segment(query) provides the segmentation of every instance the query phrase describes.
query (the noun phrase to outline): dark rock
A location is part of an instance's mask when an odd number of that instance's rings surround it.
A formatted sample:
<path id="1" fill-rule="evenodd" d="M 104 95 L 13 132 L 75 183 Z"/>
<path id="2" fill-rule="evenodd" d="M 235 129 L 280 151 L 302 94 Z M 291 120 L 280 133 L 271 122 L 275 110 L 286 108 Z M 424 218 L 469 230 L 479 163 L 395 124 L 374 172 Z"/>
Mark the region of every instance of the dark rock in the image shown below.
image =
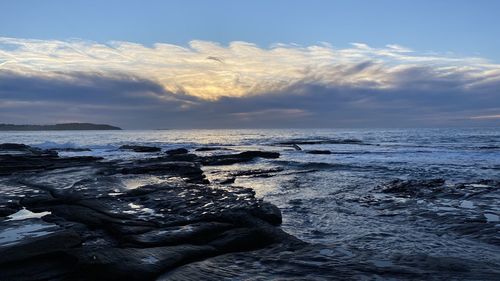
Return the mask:
<path id="1" fill-rule="evenodd" d="M 222 181 L 220 181 L 220 184 L 224 185 L 227 184 L 233 184 L 235 182 L 236 178 L 234 176 L 233 178 L 229 178 Z"/>
<path id="2" fill-rule="evenodd" d="M 47 223 L 39 219 L 26 219 L 17 221 L 5 221 L 0 224 L 0 233 L 10 233 L 6 236 L 2 236 L 0 243 L 0 264 L 27 259 L 38 256 L 57 252 L 75 247 L 81 243 L 79 235 L 75 232 L 66 230 L 54 224 Z"/>
<path id="3" fill-rule="evenodd" d="M 29 146 L 24 144 L 10 143 L 2 143 L 4 144 L 0 144 L 0 150 L 13 151 L 22 151 L 29 150 L 32 148 Z"/>
<path id="4" fill-rule="evenodd" d="M 183 245 L 177 246 L 149 248 L 110 248 L 85 251 L 84 249 L 79 257 L 81 270 L 78 274 L 86 280 L 105 280 L 151 280 L 163 272 L 186 263 L 214 255 L 218 252 L 211 246 Z"/>
<path id="5" fill-rule="evenodd" d="M 137 161 L 132 164 L 128 164 L 119 170 L 120 173 L 125 174 L 143 174 L 164 175 L 177 176 L 186 178 L 188 182 L 195 183 L 207 183 L 205 176 L 199 165 L 199 164 L 191 162 L 173 161 L 168 157 L 166 158 L 158 158 L 152 161 L 144 160 Z M 177 158 L 181 156 L 189 156 L 189 154 L 185 155 L 176 155 L 172 157 Z"/>
<path id="6" fill-rule="evenodd" d="M 303 203 L 302 199 L 291 199 L 290 201 L 289 199 L 289 204 L 292 205 L 299 206 L 297 205 L 302 205 Z"/>
<path id="7" fill-rule="evenodd" d="M 214 222 L 200 222 L 187 225 L 166 227 L 167 228 L 161 228 L 137 235 L 126 237 L 132 243 L 150 247 L 153 246 L 168 245 L 183 244 L 187 243 L 192 244 L 202 244 L 213 239 L 220 233 L 229 229 L 234 228 L 234 225 L 226 223 Z"/>
<path id="8" fill-rule="evenodd" d="M 41 218 L 11 221 L 0 218 L 0 280 L 148 280 L 187 264 L 202 260 L 208 260 L 224 254 L 264 249 L 276 244 L 296 244 L 300 241 L 277 227 L 281 222 L 281 213 L 278 208 L 255 197 L 253 189 L 229 186 L 222 189 L 209 187 L 200 164 L 226 164 L 250 161 L 258 157 L 274 159 L 280 157 L 278 152 L 249 151 L 237 154 L 202 157 L 187 153 L 176 154 L 148 159 L 103 161 L 92 157 L 71 157 L 65 158 L 52 154 L 30 152 L 30 147 L 19 145 L 5 145 L 4 149 L 16 149 L 24 152 L 0 154 L 0 174 L 4 175 L 1 183 L 5 184 L 0 195 L 0 214 L 7 216 L 23 208 L 36 212 L 51 212 Z M 133 178 L 132 174 L 162 178 L 166 183 L 149 184 L 128 190 L 120 185 L 122 178 Z M 13 232 L 17 235 L 13 242 L 3 237 Z M 249 171 L 246 175 L 263 175 L 265 171 Z"/>
<path id="9" fill-rule="evenodd" d="M 178 154 L 168 155 L 166 159 L 170 161 L 183 162 L 197 162 L 199 161 L 199 157 L 197 155 L 188 153 L 186 154 Z"/>
<path id="10" fill-rule="evenodd" d="M 247 251 L 262 248 L 274 242 L 273 237 L 263 230 L 258 228 L 234 228 L 236 229 L 231 229 L 221 234 L 221 236 L 208 244 L 212 246 L 223 253 Z"/>
<path id="11" fill-rule="evenodd" d="M 196 151 L 203 152 L 210 151 L 221 150 L 225 150 L 225 148 L 217 147 L 201 147 L 194 150 Z"/>
<path id="12" fill-rule="evenodd" d="M 397 193 L 402 195 L 413 196 L 423 196 L 441 192 L 445 183 L 444 179 L 417 180 L 402 180 L 398 179 L 388 183 L 382 187 L 382 192 L 389 193 Z"/>
<path id="13" fill-rule="evenodd" d="M 277 152 L 258 151 L 246 151 L 239 154 L 238 155 L 239 157 L 246 158 L 254 158 L 258 157 L 262 158 L 273 159 L 279 158 L 280 154 Z"/>
<path id="14" fill-rule="evenodd" d="M 123 145 L 119 147 L 119 149 L 124 150 L 131 150 L 135 152 L 142 153 L 153 152 L 157 152 L 161 151 L 161 148 L 157 147 L 148 146 L 132 145 Z"/>
<path id="15" fill-rule="evenodd" d="M 42 255 L 30 258 L 24 259 L 22 261 L 12 262 L 0 264 L 0 280 L 19 281 L 46 280 L 71 280 L 69 279 L 77 280 L 74 275 L 74 273 L 77 269 L 78 258 L 62 251 L 58 251 L 46 255 Z"/>
<path id="16" fill-rule="evenodd" d="M 20 155 L 14 154 L 0 154 L 0 175 L 9 175 L 16 172 L 37 171 L 50 170 L 67 167 L 74 166 L 90 165 L 95 163 L 97 161 L 103 159 L 98 157 L 85 156 L 75 157 L 59 157 L 53 154 L 40 154 L 28 155 L 24 154 Z"/>
<path id="17" fill-rule="evenodd" d="M 280 225 L 282 222 L 282 217 L 280 209 L 274 205 L 267 202 L 262 202 L 257 206 L 259 207 L 252 210 L 252 214 L 272 224 L 273 225 Z"/>
<path id="18" fill-rule="evenodd" d="M 231 173 L 232 176 L 236 177 L 241 176 L 258 177 L 262 176 L 266 177 L 270 175 L 271 174 L 280 172 L 284 171 L 284 168 L 278 167 L 277 168 L 267 169 L 256 169 L 239 171 Z"/>
<path id="19" fill-rule="evenodd" d="M 184 148 L 179 148 L 177 149 L 166 150 L 168 151 L 164 152 L 169 155 L 173 155 L 186 154 L 188 153 L 188 150 Z"/>
<path id="20" fill-rule="evenodd" d="M 219 155 L 209 156 L 201 158 L 201 163 L 204 165 L 229 165 L 237 163 L 248 162 L 253 160 L 256 158 L 261 158 L 274 159 L 279 158 L 280 154 L 277 152 L 255 151 L 246 151 L 241 153 L 235 154 Z"/>
<path id="21" fill-rule="evenodd" d="M 24 144 L 10 143 L 2 143 L 4 144 L 0 144 L 0 153 L 3 154 L 15 154 L 19 155 L 19 154 L 28 156 L 29 155 L 37 155 L 42 156 L 40 155 L 49 156 L 57 156 L 57 152 L 55 151 L 49 150 L 45 150 L 38 148 L 32 147 Z"/>
<path id="22" fill-rule="evenodd" d="M 311 154 L 331 154 L 331 151 L 327 150 L 308 150 L 310 151 L 306 151 L 306 153 Z"/>

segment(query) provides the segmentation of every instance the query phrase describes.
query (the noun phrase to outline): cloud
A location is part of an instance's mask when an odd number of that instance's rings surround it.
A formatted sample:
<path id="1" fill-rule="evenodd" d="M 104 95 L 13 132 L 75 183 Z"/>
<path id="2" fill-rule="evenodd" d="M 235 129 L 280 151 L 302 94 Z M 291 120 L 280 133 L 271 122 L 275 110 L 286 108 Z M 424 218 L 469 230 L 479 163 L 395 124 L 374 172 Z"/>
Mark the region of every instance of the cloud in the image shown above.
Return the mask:
<path id="1" fill-rule="evenodd" d="M 275 44 L 268 48 L 263 48 L 251 43 L 236 41 L 226 45 L 205 41 L 191 41 L 187 47 L 160 43 L 149 46 L 127 42 L 110 42 L 105 44 L 80 40 L 65 41 L 0 38 L 0 122 L 27 123 L 69 121 L 84 121 L 107 122 L 128 127 L 268 127 L 397 126 L 496 125 L 500 111 L 500 65 L 475 57 L 457 57 L 420 53 L 395 44 L 376 49 L 363 43 L 355 43 L 349 48 L 338 49 L 327 43 L 309 46 L 301 46 L 294 44 Z"/>
<path id="2" fill-rule="evenodd" d="M 500 114 L 496 114 L 498 115 L 489 115 L 475 116 L 469 118 L 473 119 L 500 119 Z"/>
<path id="3" fill-rule="evenodd" d="M 205 41 L 191 41 L 188 47 L 159 43 L 150 47 L 128 42 L 112 42 L 105 44 L 86 41 L 49 41 L 7 38 L 0 38 L 0 54 L 1 68 L 21 73 L 56 76 L 69 71 L 97 73 L 111 76 L 118 72 L 155 81 L 171 93 L 182 92 L 201 98 L 213 100 L 225 96 L 241 96 L 256 95 L 284 89 L 290 85 L 302 81 L 329 86 L 341 85 L 354 87 L 393 88 L 398 86 L 402 75 L 424 67 L 430 70 L 424 74 L 430 75 L 434 78 L 444 79 L 457 74 L 466 79 L 459 81 L 462 87 L 472 87 L 480 85 L 488 77 L 499 80 L 500 66 L 488 62 L 480 58 L 460 58 L 419 55 L 404 47 L 397 45 L 389 45 L 385 48 L 373 48 L 363 43 L 353 43 L 353 48 L 338 49 L 326 44 L 303 47 L 293 45 L 279 44 L 269 48 L 261 48 L 252 43 L 236 41 L 224 46 L 217 43 Z M 419 82 L 421 77 L 416 77 L 413 82 Z M 413 78 L 406 75 L 405 79 Z"/>

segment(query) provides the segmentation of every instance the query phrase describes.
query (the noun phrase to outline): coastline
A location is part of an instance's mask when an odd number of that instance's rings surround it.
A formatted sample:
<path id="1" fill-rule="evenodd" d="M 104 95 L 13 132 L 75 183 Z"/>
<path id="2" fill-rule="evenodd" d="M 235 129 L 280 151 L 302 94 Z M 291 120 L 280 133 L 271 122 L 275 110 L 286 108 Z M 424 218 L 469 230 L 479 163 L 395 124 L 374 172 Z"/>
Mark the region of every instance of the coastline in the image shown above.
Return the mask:
<path id="1" fill-rule="evenodd" d="M 260 149 L 242 150 L 232 146 L 199 145 L 186 148 L 163 148 L 136 144 L 110 149 L 114 153 L 133 157 L 108 158 L 84 154 L 90 152 L 81 147 L 39 148 L 22 145 L 1 146 L 0 183 L 2 187 L 0 233 L 15 233 L 14 238 L 1 235 L 0 251 L 5 254 L 0 266 L 4 279 L 14 280 L 26 272 L 46 272 L 40 278 L 120 279 L 143 280 L 170 280 L 279 278 L 349 279 L 378 277 L 416 280 L 429 279 L 430 274 L 436 279 L 460 276 L 464 279 L 494 280 L 498 271 L 478 261 L 444 258 L 409 256 L 402 260 L 374 260 L 366 250 L 359 253 L 333 243 L 313 243 L 289 233 L 289 226 L 282 227 L 282 211 L 288 216 L 290 206 L 281 210 L 274 204 L 257 196 L 258 188 L 239 187 L 241 180 L 254 178 L 269 179 L 295 174 L 299 177 L 329 166 L 314 162 L 304 164 L 304 171 L 295 171 L 291 168 L 279 169 L 260 165 L 248 166 L 263 161 L 288 161 L 286 155 L 314 157 L 341 157 L 339 150 L 327 155 L 307 154 L 310 147 L 326 145 L 364 147 L 377 150 L 377 146 L 349 138 L 333 139 L 320 138 L 301 142 L 305 151 L 294 151 L 288 142 L 301 143 L 297 140 L 282 142 L 279 152 Z M 430 200 L 437 195 L 450 196 L 443 181 L 422 180 L 418 181 L 396 181 L 380 187 L 380 193 L 400 199 L 413 197 L 422 200 Z M 346 203 L 355 200 L 367 205 L 384 206 L 385 217 L 396 216 L 388 199 L 384 201 L 368 196 L 343 199 Z M 489 190 L 499 183 L 483 181 L 457 186 L 453 193 L 479 192 L 478 188 Z M 300 198 L 291 200 L 289 205 L 299 212 L 306 207 L 307 193 Z M 489 217 L 494 221 L 482 223 L 478 233 L 490 231 L 496 217 Z M 453 270 L 455 264 L 459 264 L 469 270 L 458 273 Z M 489 236 L 476 236 L 480 241 L 489 241 Z M 429 269 L 430 264 L 440 264 L 440 268 Z M 470 208 L 472 203 L 466 199 L 464 208 Z M 454 231 L 469 231 L 465 227 Z"/>

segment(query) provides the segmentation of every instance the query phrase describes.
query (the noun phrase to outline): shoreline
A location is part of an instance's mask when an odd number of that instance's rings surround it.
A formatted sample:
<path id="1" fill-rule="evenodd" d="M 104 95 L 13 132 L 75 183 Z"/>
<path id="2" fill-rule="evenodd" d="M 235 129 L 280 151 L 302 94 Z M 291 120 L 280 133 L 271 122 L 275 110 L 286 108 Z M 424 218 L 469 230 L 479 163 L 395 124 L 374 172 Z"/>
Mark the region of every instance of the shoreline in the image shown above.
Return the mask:
<path id="1" fill-rule="evenodd" d="M 420 280 L 427 279 L 431 274 L 435 279 L 456 278 L 494 280 L 497 271 L 478 261 L 467 261 L 474 271 L 455 272 L 451 269 L 429 268 L 433 262 L 445 266 L 451 260 L 429 257 L 424 261 L 417 256 L 406 258 L 418 261 L 419 267 L 392 264 L 392 261 L 368 261 L 367 252 L 356 256 L 335 243 L 322 244 L 304 242 L 281 229 L 282 219 L 281 209 L 257 197 L 254 189 L 233 185 L 236 178 L 249 176 L 266 177 L 271 173 L 287 172 L 283 169 L 250 169 L 229 173 L 228 177 L 208 179 L 203 168 L 213 167 L 217 168 L 256 162 L 260 159 L 281 159 L 279 152 L 261 150 L 233 151 L 224 147 L 202 146 L 195 148 L 162 149 L 154 146 L 124 145 L 115 152 L 135 153 L 146 157 L 129 159 L 109 159 L 92 156 L 61 156 L 60 152 L 72 152 L 72 148 L 43 149 L 20 144 L 0 144 L 0 255 L 0 280 L 40 279 L 103 280 L 189 280 L 276 279 L 354 279 L 374 277 Z M 413 196 L 424 199 L 442 190 L 445 181 L 437 180 L 395 181 L 380 189 L 384 193 L 404 197 Z M 381 204 L 374 197 L 359 198 L 365 203 Z M 458 187 L 454 192 L 468 192 L 468 186 Z M 300 208 L 302 200 L 295 200 L 292 206 Z M 484 182 L 476 185 L 495 186 L 495 182 Z M 147 180 L 151 176 L 162 178 L 160 182 Z M 465 201 L 467 209 L 471 207 L 470 201 Z M 75 152 L 81 152 L 83 148 L 73 148 Z M 486 217 L 494 223 L 495 216 Z M 452 260 L 459 264 L 463 261 Z"/>

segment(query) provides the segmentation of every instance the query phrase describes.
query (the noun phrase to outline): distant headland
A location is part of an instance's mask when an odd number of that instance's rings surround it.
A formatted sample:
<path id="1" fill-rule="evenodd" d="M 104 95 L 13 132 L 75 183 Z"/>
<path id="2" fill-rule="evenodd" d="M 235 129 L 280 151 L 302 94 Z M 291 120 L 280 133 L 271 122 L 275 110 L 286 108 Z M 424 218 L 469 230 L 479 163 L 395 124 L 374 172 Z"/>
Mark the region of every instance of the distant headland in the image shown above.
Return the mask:
<path id="1" fill-rule="evenodd" d="M 80 123 L 61 123 L 63 124 L 47 125 L 24 125 L 4 124 L 0 124 L 0 131 L 49 131 L 54 130 L 58 131 L 71 130 L 123 130 L 118 127 L 105 124 Z"/>

